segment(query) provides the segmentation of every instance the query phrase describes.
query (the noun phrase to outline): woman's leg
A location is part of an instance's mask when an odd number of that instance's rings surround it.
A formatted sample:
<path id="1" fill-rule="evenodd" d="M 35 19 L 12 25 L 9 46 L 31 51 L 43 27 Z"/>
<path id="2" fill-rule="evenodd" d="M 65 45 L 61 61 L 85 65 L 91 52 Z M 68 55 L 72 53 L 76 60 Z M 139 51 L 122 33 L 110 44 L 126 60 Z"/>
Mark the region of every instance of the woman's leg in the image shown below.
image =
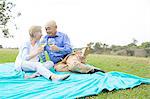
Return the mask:
<path id="1" fill-rule="evenodd" d="M 44 64 L 41 66 L 43 66 L 49 70 L 50 68 L 54 67 L 54 63 L 52 61 L 48 61 L 41 64 Z M 39 76 L 41 75 L 37 72 L 36 72 L 29 77 L 30 78 L 34 78 Z M 26 78 L 27 78 L 27 77 L 26 76 Z"/>
<path id="2" fill-rule="evenodd" d="M 53 67 L 54 67 L 54 63 L 51 61 L 46 61 L 48 62 L 44 62 L 43 65 L 45 68 L 49 69 Z"/>
<path id="3" fill-rule="evenodd" d="M 43 64 L 39 62 L 35 62 L 25 61 L 22 63 L 22 67 L 23 71 L 34 71 L 38 72 L 33 75 L 38 76 L 40 76 L 41 75 L 48 79 L 49 79 L 50 75 L 52 75 L 52 74 L 47 68 L 43 67 Z"/>
<path id="4" fill-rule="evenodd" d="M 43 66 L 43 64 L 39 62 L 35 62 L 25 61 L 22 63 L 22 69 L 25 71 L 36 71 L 41 75 L 48 79 L 52 78 L 50 79 L 54 80 L 63 80 L 69 77 L 71 75 L 57 75 L 53 73 Z"/>

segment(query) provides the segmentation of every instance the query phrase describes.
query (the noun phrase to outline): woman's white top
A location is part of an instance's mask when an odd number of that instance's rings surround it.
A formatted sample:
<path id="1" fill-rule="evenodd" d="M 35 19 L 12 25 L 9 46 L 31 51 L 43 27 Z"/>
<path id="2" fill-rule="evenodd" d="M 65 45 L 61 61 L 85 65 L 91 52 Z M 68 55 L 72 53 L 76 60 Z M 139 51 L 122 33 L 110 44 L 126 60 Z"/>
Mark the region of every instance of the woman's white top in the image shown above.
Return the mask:
<path id="1" fill-rule="evenodd" d="M 26 41 L 28 42 L 24 42 L 19 49 L 19 53 L 16 59 L 15 64 L 15 69 L 18 71 L 22 71 L 21 66 L 24 60 L 25 61 L 29 61 L 38 62 L 39 60 L 39 56 L 38 55 L 35 57 L 31 59 L 30 58 L 29 56 L 31 52 L 32 53 L 36 52 L 36 51 L 39 46 L 39 42 L 36 42 L 34 46 L 32 46 L 30 41 Z"/>

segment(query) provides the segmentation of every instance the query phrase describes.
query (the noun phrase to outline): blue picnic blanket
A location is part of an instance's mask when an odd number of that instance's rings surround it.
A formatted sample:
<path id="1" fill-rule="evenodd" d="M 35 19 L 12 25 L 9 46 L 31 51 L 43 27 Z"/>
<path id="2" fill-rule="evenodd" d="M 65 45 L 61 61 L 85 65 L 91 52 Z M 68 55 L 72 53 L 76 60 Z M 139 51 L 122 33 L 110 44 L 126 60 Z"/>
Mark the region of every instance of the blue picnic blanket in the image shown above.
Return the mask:
<path id="1" fill-rule="evenodd" d="M 3 99 L 46 99 L 70 99 L 74 98 L 87 96 L 92 95 L 96 95 L 102 92 L 102 90 L 106 89 L 110 91 L 114 89 L 118 90 L 121 89 L 132 88 L 139 85 L 143 83 L 146 84 L 150 84 L 150 79 L 146 78 L 142 78 L 134 75 L 118 72 L 112 71 L 114 72 L 103 73 L 99 72 L 92 74 L 80 74 L 70 73 L 71 75 L 69 78 L 63 81 L 58 81 L 56 82 L 48 80 L 41 76 L 36 78 L 26 80 L 23 78 L 24 72 L 18 72 L 14 71 L 14 63 L 7 63 L 3 64 L 0 64 L 0 98 Z M 58 74 L 65 74 L 61 72 L 56 72 L 52 69 L 50 69 L 54 72 Z"/>

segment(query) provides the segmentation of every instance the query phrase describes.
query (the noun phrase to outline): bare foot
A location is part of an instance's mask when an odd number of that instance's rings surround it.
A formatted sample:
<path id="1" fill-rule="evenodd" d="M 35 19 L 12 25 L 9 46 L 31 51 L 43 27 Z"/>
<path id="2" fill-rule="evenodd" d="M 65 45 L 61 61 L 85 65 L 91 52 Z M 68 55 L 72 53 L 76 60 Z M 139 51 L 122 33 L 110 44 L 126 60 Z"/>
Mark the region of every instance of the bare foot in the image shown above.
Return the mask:
<path id="1" fill-rule="evenodd" d="M 24 79 L 28 79 L 35 78 L 38 76 L 34 74 L 30 75 L 25 74 L 24 77 Z"/>

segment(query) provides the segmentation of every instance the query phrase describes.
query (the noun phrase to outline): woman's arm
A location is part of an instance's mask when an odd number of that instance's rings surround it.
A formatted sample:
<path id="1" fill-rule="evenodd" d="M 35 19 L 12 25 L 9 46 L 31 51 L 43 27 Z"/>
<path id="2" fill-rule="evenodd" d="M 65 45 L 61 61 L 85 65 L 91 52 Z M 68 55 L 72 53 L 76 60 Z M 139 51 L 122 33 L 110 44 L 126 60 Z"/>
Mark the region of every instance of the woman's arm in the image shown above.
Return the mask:
<path id="1" fill-rule="evenodd" d="M 38 47 L 37 50 L 33 50 L 30 54 L 29 49 L 29 47 L 25 47 L 24 49 L 23 47 L 22 54 L 22 59 L 28 61 L 33 58 L 35 57 L 43 51 L 45 49 L 42 47 Z"/>

